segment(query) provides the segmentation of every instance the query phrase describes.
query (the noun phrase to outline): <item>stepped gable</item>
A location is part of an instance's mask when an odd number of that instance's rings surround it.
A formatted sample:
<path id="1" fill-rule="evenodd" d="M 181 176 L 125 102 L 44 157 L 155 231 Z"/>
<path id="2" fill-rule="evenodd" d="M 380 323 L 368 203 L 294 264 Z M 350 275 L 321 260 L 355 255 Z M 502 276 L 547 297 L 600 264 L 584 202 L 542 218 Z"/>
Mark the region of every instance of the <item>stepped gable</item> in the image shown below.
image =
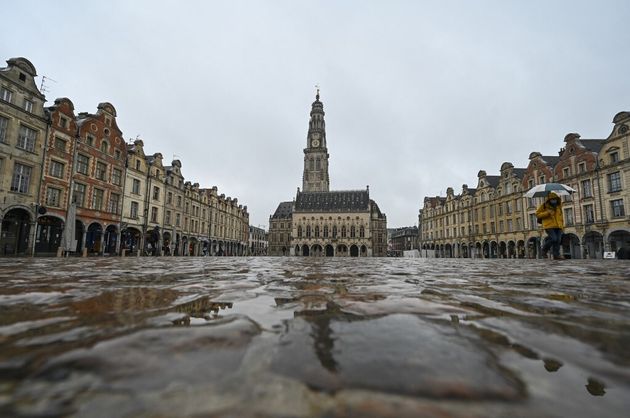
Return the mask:
<path id="1" fill-rule="evenodd" d="M 367 211 L 369 208 L 369 194 L 367 190 L 357 190 L 355 191 L 310 192 L 299 192 L 296 199 L 295 206 L 296 212 L 352 212 Z"/>

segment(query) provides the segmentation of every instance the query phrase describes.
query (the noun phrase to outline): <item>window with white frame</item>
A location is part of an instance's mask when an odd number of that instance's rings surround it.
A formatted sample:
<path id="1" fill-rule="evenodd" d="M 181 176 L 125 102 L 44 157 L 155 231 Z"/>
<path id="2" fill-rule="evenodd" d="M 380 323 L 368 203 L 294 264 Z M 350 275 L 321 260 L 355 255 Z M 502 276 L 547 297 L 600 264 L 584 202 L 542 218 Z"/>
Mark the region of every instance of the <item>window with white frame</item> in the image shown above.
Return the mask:
<path id="1" fill-rule="evenodd" d="M 35 148 L 35 144 L 37 136 L 37 132 L 31 128 L 21 125 L 19 131 L 18 138 L 17 147 L 23 149 L 27 151 L 34 152 Z"/>
<path id="2" fill-rule="evenodd" d="M 105 181 L 106 179 L 107 166 L 106 164 L 99 161 L 99 162 L 96 163 L 95 176 L 97 179 Z"/>
<path id="3" fill-rule="evenodd" d="M 621 191 L 622 190 L 621 183 L 621 177 L 620 172 L 616 172 L 614 173 L 608 174 L 608 179 L 609 193 Z"/>
<path id="4" fill-rule="evenodd" d="M 32 113 L 33 109 L 33 105 L 34 105 L 33 101 L 26 99 L 24 99 L 24 103 L 23 106 L 25 111 L 31 113 Z"/>
<path id="5" fill-rule="evenodd" d="M 58 149 L 59 151 L 66 152 L 66 148 L 67 144 L 66 140 L 63 139 L 59 137 L 55 137 L 54 144 L 55 149 Z"/>
<path id="6" fill-rule="evenodd" d="M 112 174 L 112 184 L 120 186 L 122 183 L 122 172 L 120 169 L 114 168 L 113 167 Z"/>
<path id="7" fill-rule="evenodd" d="M 8 129 L 9 119 L 5 117 L 1 116 L 0 117 L 0 142 L 4 143 L 8 143 Z"/>
<path id="8" fill-rule="evenodd" d="M 574 224 L 573 208 L 565 208 L 564 211 L 564 222 L 566 226 L 573 226 Z"/>
<path id="9" fill-rule="evenodd" d="M 74 203 L 79 207 L 85 207 L 86 185 L 79 183 L 75 183 L 72 198 L 72 202 Z"/>
<path id="10" fill-rule="evenodd" d="M 137 219 L 138 218 L 139 206 L 138 202 L 131 201 L 130 212 L 130 218 L 135 219 Z"/>
<path id="11" fill-rule="evenodd" d="M 63 178 L 65 165 L 64 164 L 60 162 L 55 160 L 51 160 L 50 163 L 49 171 L 49 175 L 58 178 Z"/>
<path id="12" fill-rule="evenodd" d="M 96 188 L 94 188 L 92 196 L 92 202 L 91 209 L 96 210 L 101 210 L 103 206 L 104 196 L 104 190 Z"/>
<path id="13" fill-rule="evenodd" d="M 158 208 L 156 207 L 152 207 L 151 210 L 151 222 L 153 223 L 157 223 L 158 213 Z"/>
<path id="14" fill-rule="evenodd" d="M 12 181 L 10 190 L 14 192 L 27 194 L 28 192 L 32 171 L 32 168 L 28 166 L 19 163 L 15 163 L 14 168 Z"/>
<path id="15" fill-rule="evenodd" d="M 117 214 L 119 213 L 120 205 L 120 195 L 115 193 L 110 193 L 110 196 L 108 206 L 108 212 L 112 213 Z"/>
<path id="16" fill-rule="evenodd" d="M 611 201 L 612 217 L 615 218 L 623 217 L 625 216 L 625 212 L 623 199 L 617 199 Z"/>
<path id="17" fill-rule="evenodd" d="M 586 179 L 581 182 L 582 188 L 582 194 L 583 198 L 592 197 L 592 192 L 591 181 L 590 179 Z"/>
<path id="18" fill-rule="evenodd" d="M 57 188 L 49 187 L 46 191 L 46 205 L 52 207 L 60 207 L 62 190 L 61 190 Z"/>
<path id="19" fill-rule="evenodd" d="M 593 205 L 588 204 L 590 205 L 586 205 L 583 207 L 584 213 L 584 219 L 585 223 L 589 224 L 594 223 L 595 219 L 594 220 L 595 216 Z"/>
<path id="20" fill-rule="evenodd" d="M 89 163 L 89 157 L 81 154 L 77 154 L 76 170 L 77 172 L 86 175 L 88 175 Z"/>
<path id="21" fill-rule="evenodd" d="M 12 91 L 4 87 L 1 87 L 0 90 L 0 99 L 5 101 L 11 103 L 12 101 L 13 94 Z"/>
<path id="22" fill-rule="evenodd" d="M 136 179 L 133 179 L 132 184 L 132 193 L 137 195 L 140 194 L 140 190 L 141 184 L 140 180 Z"/>

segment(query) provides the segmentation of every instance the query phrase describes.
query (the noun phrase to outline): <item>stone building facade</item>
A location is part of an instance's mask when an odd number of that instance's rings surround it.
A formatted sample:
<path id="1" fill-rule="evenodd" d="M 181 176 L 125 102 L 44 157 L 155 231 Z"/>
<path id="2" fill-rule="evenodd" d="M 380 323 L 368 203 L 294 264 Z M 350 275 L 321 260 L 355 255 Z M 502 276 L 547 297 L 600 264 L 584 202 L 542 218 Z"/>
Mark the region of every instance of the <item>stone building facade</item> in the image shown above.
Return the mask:
<path id="1" fill-rule="evenodd" d="M 304 164 L 302 190 L 298 189 L 295 199 L 291 202 L 282 202 L 270 218 L 269 243 L 269 254 L 280 255 L 343 257 L 385 256 L 387 248 L 386 216 L 369 196 L 369 187 L 363 190 L 329 191 L 330 181 L 328 171 L 329 156 L 327 146 L 323 104 L 319 99 L 319 90 L 310 113 L 310 117 L 306 148 L 304 150 Z"/>
<path id="2" fill-rule="evenodd" d="M 32 247 L 36 234 L 37 219 L 40 214 L 38 203 L 48 124 L 44 109 L 45 98 L 35 83 L 36 70 L 32 63 L 24 58 L 12 58 L 7 61 L 8 66 L 0 69 L 0 217 L 3 221 L 0 225 L 0 255 L 15 255 L 32 253 Z"/>
<path id="3" fill-rule="evenodd" d="M 74 213 L 74 248 L 70 253 L 84 255 L 242 255 L 247 254 L 249 234 L 249 212 L 237 199 L 218 195 L 218 188 L 202 189 L 197 182 L 184 181 L 179 160 L 174 160 L 170 166 L 164 166 L 162 153 L 145 154 L 144 142 L 140 138 L 127 144 L 116 122 L 116 109 L 109 103 L 100 103 L 95 114 L 83 112 L 76 114 L 73 103 L 67 98 L 56 99 L 53 106 L 44 108 L 45 99 L 35 84 L 36 69 L 25 57 L 7 60 L 8 66 L 0 70 L 0 256 L 29 255 L 59 255 L 66 224 L 71 221 L 69 213 Z"/>
<path id="4" fill-rule="evenodd" d="M 421 248 L 441 257 L 510 258 L 540 258 L 540 249 L 545 233 L 536 222 L 535 209 L 543 200 L 524 198 L 523 194 L 537 184 L 556 182 L 567 184 L 578 191 L 563 199 L 565 226 L 561 252 L 568 258 L 602 258 L 604 252 L 613 251 L 619 256 L 624 257 L 630 254 L 630 217 L 627 209 L 630 202 L 630 112 L 620 112 L 613 119 L 613 130 L 607 139 L 581 139 L 579 134 L 570 133 L 565 136 L 564 143 L 557 156 L 544 156 L 538 152 L 531 152 L 527 168 L 516 168 L 509 162 L 503 163 L 498 176 L 489 176 L 483 170 L 478 173 L 477 189 L 469 189 L 465 184 L 458 195 L 449 187 L 446 196 L 425 197 L 424 205 L 419 214 Z"/>
<path id="5" fill-rule="evenodd" d="M 388 254 L 395 257 L 402 257 L 404 251 L 414 250 L 418 249 L 418 228 L 414 226 L 412 227 L 403 227 L 390 230 L 388 248 Z"/>
<path id="6" fill-rule="evenodd" d="M 267 232 L 262 228 L 249 225 L 249 232 L 248 255 L 253 256 L 260 256 L 267 255 L 268 251 L 268 236 Z"/>

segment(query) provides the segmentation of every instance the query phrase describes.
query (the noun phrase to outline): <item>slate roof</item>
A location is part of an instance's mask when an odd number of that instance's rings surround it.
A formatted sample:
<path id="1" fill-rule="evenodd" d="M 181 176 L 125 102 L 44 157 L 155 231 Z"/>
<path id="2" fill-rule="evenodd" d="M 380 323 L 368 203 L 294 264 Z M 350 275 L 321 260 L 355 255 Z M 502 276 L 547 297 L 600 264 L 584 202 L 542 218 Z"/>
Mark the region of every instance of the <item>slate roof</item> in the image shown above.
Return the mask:
<path id="1" fill-rule="evenodd" d="M 604 140 L 593 139 L 591 140 L 580 140 L 580 142 L 584 147 L 590 151 L 598 153 L 601 149 L 603 145 L 606 141 Z"/>
<path id="2" fill-rule="evenodd" d="M 491 187 L 495 188 L 498 186 L 501 179 L 501 176 L 492 175 L 490 176 L 486 176 L 485 178 L 488 183 Z"/>
<path id="3" fill-rule="evenodd" d="M 513 174 L 517 177 L 521 179 L 522 179 L 527 171 L 527 169 L 525 168 L 514 168 L 513 170 Z"/>
<path id="4" fill-rule="evenodd" d="M 281 202 L 272 217 L 272 218 L 276 219 L 283 218 L 290 218 L 292 214 L 293 208 L 293 202 L 289 201 L 290 202 Z"/>
<path id="5" fill-rule="evenodd" d="M 359 190 L 355 191 L 342 191 L 320 192 L 298 192 L 295 204 L 296 212 L 346 212 L 367 211 L 369 208 L 369 194 L 367 190 Z"/>
<path id="6" fill-rule="evenodd" d="M 557 164 L 560 158 L 558 157 L 560 156 L 541 156 L 542 159 L 546 162 L 548 166 L 553 167 Z"/>

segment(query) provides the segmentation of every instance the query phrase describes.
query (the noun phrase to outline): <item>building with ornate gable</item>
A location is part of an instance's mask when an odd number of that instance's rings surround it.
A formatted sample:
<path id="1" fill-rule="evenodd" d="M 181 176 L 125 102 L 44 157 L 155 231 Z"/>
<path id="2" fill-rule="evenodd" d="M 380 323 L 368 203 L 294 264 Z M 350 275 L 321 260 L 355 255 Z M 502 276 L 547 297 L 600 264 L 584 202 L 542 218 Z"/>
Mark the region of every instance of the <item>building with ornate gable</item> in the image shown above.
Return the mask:
<path id="1" fill-rule="evenodd" d="M 537 184 L 557 182 L 569 185 L 577 191 L 573 195 L 563 197 L 563 212 L 565 224 L 562 246 L 563 255 L 568 258 L 602 258 L 605 252 L 614 252 L 619 258 L 630 258 L 630 215 L 626 209 L 630 203 L 630 112 L 619 112 L 613 119 L 613 129 L 607 139 L 581 139 L 578 133 L 568 133 L 557 156 L 545 156 L 538 152 L 530 153 L 527 168 L 515 168 L 508 162 L 502 164 L 499 176 L 488 176 L 484 170 L 479 171 L 477 189 L 469 189 L 465 184 L 461 193 L 456 195 L 452 188 L 448 188 L 446 197 L 425 197 L 423 208 L 419 211 L 420 243 L 423 253 L 443 257 L 506 258 L 540 258 L 540 246 L 545 233 L 536 222 L 535 211 L 542 200 L 525 198 L 523 194 Z"/>
<path id="2" fill-rule="evenodd" d="M 311 108 L 306 148 L 304 150 L 304 165 L 302 183 L 302 189 L 298 189 L 295 198 L 292 202 L 282 202 L 270 218 L 269 241 L 269 255 L 280 255 L 346 257 L 386 256 L 387 246 L 386 215 L 382 213 L 374 200 L 370 199 L 368 186 L 365 190 L 330 191 L 329 162 L 323 105 L 318 92 Z"/>

